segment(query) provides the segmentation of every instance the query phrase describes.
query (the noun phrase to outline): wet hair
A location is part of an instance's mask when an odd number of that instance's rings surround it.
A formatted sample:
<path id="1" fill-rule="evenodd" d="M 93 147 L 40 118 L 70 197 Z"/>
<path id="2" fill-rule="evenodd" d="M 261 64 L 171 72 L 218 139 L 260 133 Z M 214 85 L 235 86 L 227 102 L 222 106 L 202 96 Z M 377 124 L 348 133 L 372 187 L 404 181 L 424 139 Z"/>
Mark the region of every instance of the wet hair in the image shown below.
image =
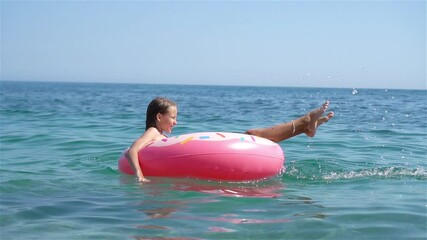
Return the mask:
<path id="1" fill-rule="evenodd" d="M 163 97 L 156 97 L 156 98 L 152 100 L 149 104 L 147 108 L 146 117 L 146 130 L 147 130 L 151 127 L 157 127 L 156 122 L 156 117 L 158 113 L 164 114 L 168 112 L 169 111 L 169 107 L 174 106 L 176 107 L 176 103 L 173 101 Z"/>

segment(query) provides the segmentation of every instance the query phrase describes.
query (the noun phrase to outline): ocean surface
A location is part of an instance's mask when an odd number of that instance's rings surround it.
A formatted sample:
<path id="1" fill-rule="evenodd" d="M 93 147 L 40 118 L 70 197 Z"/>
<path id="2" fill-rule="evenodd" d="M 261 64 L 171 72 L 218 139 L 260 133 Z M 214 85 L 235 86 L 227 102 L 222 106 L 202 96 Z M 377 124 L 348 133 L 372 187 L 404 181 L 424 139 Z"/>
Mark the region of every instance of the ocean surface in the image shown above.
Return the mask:
<path id="1" fill-rule="evenodd" d="M 427 90 L 293 88 L 166 85 L 63 83 L 4 82 L 0 83 L 1 163 L 0 161 L 1 239 L 427 239 Z M 156 96 L 164 96 L 175 100 L 178 105 L 178 123 L 171 136 L 192 132 L 213 131 L 242 132 L 250 128 L 262 127 L 292 120 L 319 106 L 326 99 L 331 100 L 330 109 L 336 113 L 333 119 L 320 127 L 316 136 L 311 138 L 301 135 L 280 143 L 286 156 L 286 171 L 271 179 L 252 182 L 220 182 L 192 179 L 150 178 L 150 183 L 140 184 L 131 176 L 121 174 L 116 167 L 120 155 L 144 130 L 146 105 Z"/>

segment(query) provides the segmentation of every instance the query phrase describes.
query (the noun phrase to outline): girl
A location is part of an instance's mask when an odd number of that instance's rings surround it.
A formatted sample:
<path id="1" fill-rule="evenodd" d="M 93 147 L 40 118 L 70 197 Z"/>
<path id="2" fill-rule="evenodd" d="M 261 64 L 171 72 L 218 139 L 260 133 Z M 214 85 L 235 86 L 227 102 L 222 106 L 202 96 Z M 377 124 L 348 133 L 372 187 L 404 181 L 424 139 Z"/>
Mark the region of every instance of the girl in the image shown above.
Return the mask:
<path id="1" fill-rule="evenodd" d="M 173 128 L 177 123 L 177 104 L 169 99 L 158 97 L 151 101 L 147 108 L 146 119 L 146 127 L 145 131 L 131 146 L 126 155 L 127 158 L 139 182 L 150 182 L 144 176 L 138 161 L 138 152 L 153 141 L 160 140 L 167 137 L 163 133 L 171 133 Z M 270 127 L 257 129 L 252 129 L 245 132 L 248 134 L 263 137 L 275 142 L 279 142 L 295 136 L 304 133 L 309 137 L 314 137 L 318 127 L 322 124 L 330 120 L 335 114 L 331 111 L 326 116 L 322 117 L 329 105 L 329 101 L 327 101 L 319 108 L 313 110 L 306 115 L 287 123 L 282 123 L 278 125 Z"/>

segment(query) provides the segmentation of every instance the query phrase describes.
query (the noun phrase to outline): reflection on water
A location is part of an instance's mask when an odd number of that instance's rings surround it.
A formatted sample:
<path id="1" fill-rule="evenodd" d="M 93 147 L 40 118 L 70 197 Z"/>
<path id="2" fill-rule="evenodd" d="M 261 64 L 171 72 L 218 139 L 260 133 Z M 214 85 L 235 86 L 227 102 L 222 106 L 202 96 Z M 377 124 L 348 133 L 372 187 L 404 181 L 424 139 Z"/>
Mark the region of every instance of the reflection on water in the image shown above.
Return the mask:
<path id="1" fill-rule="evenodd" d="M 238 215 L 234 214 L 225 214 L 218 217 L 190 217 L 184 218 L 182 219 L 191 220 L 200 220 L 207 221 L 220 222 L 224 222 L 236 224 L 251 224 L 258 223 L 256 224 L 263 223 L 273 223 L 288 222 L 291 220 L 287 219 L 254 219 L 242 218 L 238 218 Z"/>
<path id="2" fill-rule="evenodd" d="M 132 176 L 122 175 L 120 183 L 124 185 L 139 185 L 142 191 L 147 194 L 155 196 L 160 196 L 165 194 L 165 192 L 173 191 L 202 193 L 210 195 L 216 195 L 230 197 L 244 197 L 248 198 L 252 197 L 259 198 L 276 198 L 282 196 L 283 192 L 285 188 L 285 184 L 278 179 L 271 179 L 262 181 L 240 182 L 223 182 L 199 180 L 194 179 L 176 178 L 166 178 L 154 177 L 150 178 L 151 182 L 147 183 L 137 183 Z"/>
<path id="3" fill-rule="evenodd" d="M 319 211 L 315 212 L 310 211 L 305 207 L 301 208 L 300 206 L 309 206 L 316 209 L 323 209 L 323 207 L 310 197 L 302 196 L 296 196 L 290 193 L 286 193 L 286 185 L 278 179 L 272 179 L 263 181 L 238 183 L 202 181 L 191 179 L 151 178 L 151 183 L 139 184 L 131 177 L 125 175 L 121 182 L 125 185 L 138 188 L 141 195 L 132 204 L 138 212 L 143 213 L 140 224 L 135 227 L 145 231 L 148 235 L 130 236 L 136 239 L 196 239 L 191 237 L 191 233 L 187 236 L 177 235 L 181 226 L 185 226 L 186 230 L 201 228 L 197 232 L 203 231 L 207 234 L 234 233 L 241 231 L 239 226 L 259 224 L 280 226 L 293 221 L 297 218 L 326 219 L 327 215 Z M 276 214 L 284 209 L 288 210 L 294 208 L 296 209 L 289 214 Z M 171 233 L 175 238 L 163 237 Z M 130 192 L 135 195 L 135 190 Z"/>
<path id="4" fill-rule="evenodd" d="M 267 198 L 271 198 L 280 197 L 285 187 L 283 183 L 279 181 L 252 182 L 238 183 L 230 183 L 226 182 L 224 183 L 218 182 L 194 181 L 188 180 L 186 181 L 179 181 L 173 184 L 172 188 L 175 190 L 182 191 L 196 192 L 209 194 L 230 197 L 246 197 Z"/>

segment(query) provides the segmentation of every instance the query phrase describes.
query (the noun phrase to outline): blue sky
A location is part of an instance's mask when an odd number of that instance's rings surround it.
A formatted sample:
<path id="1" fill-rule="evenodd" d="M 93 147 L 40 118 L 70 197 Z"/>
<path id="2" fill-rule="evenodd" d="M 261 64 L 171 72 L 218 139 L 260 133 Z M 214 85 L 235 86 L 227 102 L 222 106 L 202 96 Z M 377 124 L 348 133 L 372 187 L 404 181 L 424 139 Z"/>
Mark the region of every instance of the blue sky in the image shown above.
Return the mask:
<path id="1" fill-rule="evenodd" d="M 426 1 L 219 1 L 7 1 L 1 0 L 1 80 L 98 82 L 246 85 L 308 87 L 386 88 L 426 89 Z"/>

